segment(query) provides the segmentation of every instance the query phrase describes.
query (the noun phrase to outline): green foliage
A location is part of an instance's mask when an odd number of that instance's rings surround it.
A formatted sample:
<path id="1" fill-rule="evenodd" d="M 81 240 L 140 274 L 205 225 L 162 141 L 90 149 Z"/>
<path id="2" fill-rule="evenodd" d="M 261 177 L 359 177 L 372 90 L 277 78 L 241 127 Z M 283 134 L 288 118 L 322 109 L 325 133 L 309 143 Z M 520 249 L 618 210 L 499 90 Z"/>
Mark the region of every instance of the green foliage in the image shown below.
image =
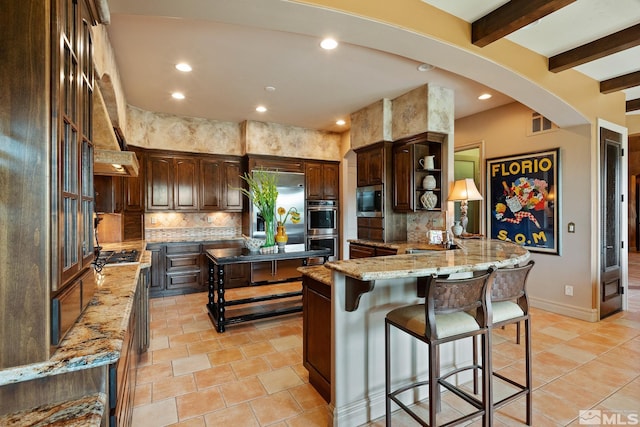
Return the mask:
<path id="1" fill-rule="evenodd" d="M 277 186 L 277 182 L 278 178 L 276 173 L 268 173 L 262 170 L 255 170 L 251 176 L 245 172 L 241 177 L 248 185 L 249 189 L 240 189 L 243 194 L 248 197 L 251 202 L 260 210 L 260 213 L 265 220 L 272 223 L 274 218 L 276 200 L 278 195 Z"/>

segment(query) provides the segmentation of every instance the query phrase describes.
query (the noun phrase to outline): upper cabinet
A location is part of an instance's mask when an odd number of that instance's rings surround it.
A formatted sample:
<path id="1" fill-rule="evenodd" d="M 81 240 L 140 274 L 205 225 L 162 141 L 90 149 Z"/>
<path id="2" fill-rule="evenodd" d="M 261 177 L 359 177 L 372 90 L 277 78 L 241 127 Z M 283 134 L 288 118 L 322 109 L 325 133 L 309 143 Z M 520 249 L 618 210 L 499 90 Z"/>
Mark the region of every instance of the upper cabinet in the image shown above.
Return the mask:
<path id="1" fill-rule="evenodd" d="M 339 164 L 334 162 L 307 161 L 305 164 L 305 178 L 306 200 L 337 200 L 339 197 Z"/>
<path id="2" fill-rule="evenodd" d="M 146 211 L 183 211 L 187 212 L 204 211 L 242 211 L 242 196 L 239 190 L 242 186 L 241 175 L 243 171 L 240 159 L 228 157 L 184 154 L 178 155 L 166 152 L 147 152 L 147 159 L 145 171 L 147 187 Z"/>
<path id="3" fill-rule="evenodd" d="M 442 200 L 445 195 L 442 190 L 443 180 L 443 150 L 446 134 L 427 132 L 413 137 L 400 140 L 395 142 L 393 148 L 393 209 L 398 212 L 410 212 L 422 210 L 435 211 L 440 211 L 445 205 Z"/>
<path id="4" fill-rule="evenodd" d="M 383 184 L 384 182 L 385 160 L 385 148 L 384 143 L 379 143 L 368 147 L 357 150 L 357 186 L 360 187 Z"/>

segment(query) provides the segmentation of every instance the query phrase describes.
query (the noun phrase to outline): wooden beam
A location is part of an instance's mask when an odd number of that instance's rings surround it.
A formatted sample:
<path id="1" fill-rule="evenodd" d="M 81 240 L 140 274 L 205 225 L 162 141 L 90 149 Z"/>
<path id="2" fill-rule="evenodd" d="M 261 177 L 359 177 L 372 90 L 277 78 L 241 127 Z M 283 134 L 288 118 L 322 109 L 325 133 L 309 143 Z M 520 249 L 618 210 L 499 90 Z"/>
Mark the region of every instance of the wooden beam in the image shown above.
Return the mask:
<path id="1" fill-rule="evenodd" d="M 630 100 L 626 101 L 626 112 L 637 111 L 635 110 L 640 110 L 640 98 Z"/>
<path id="2" fill-rule="evenodd" d="M 600 92 L 606 94 L 626 89 L 637 86 L 640 86 L 640 71 L 630 73 L 606 80 L 600 82 Z"/>
<path id="3" fill-rule="evenodd" d="M 556 55 L 550 58 L 548 67 L 550 72 L 560 72 L 615 53 L 640 45 L 640 24 L 638 24 L 591 42 Z"/>
<path id="4" fill-rule="evenodd" d="M 525 26 L 574 2 L 576 0 L 512 0 L 507 3 L 475 21 L 472 24 L 472 43 L 477 46 L 483 47 Z"/>

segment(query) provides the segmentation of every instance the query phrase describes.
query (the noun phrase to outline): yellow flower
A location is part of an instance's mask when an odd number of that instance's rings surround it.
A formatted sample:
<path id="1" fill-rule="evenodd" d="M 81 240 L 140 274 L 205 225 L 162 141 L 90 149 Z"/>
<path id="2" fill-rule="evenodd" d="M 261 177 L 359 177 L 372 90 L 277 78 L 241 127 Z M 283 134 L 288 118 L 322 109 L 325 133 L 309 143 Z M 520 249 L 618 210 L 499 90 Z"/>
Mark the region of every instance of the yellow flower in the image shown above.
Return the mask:
<path id="1" fill-rule="evenodd" d="M 286 210 L 282 207 L 278 207 L 277 212 L 280 217 L 285 214 Z"/>
<path id="2" fill-rule="evenodd" d="M 279 217 L 278 221 L 279 225 L 284 225 L 290 214 L 291 216 L 291 223 L 295 224 L 299 223 L 301 218 L 299 213 L 295 207 L 291 207 L 287 212 L 284 207 L 278 207 L 277 212 Z M 283 217 L 284 214 L 284 219 Z"/>

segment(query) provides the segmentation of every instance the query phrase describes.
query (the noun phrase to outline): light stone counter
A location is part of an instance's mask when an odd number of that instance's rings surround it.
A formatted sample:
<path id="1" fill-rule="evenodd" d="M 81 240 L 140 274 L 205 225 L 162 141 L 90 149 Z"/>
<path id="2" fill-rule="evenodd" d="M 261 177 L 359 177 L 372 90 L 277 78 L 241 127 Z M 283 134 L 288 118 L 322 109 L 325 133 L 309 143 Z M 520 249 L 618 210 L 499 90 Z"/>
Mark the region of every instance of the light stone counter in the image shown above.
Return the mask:
<path id="1" fill-rule="evenodd" d="M 116 363 L 120 357 L 123 341 L 133 306 L 135 292 L 141 268 L 151 267 L 150 251 L 144 251 L 145 241 L 136 241 L 103 245 L 104 250 L 136 249 L 142 252 L 140 262 L 128 264 L 113 264 L 99 273 L 94 272 L 96 287 L 95 295 L 85 310 L 49 359 L 38 363 L 13 367 L 0 370 L 0 386 L 22 382 Z M 17 413 L 0 415 L 0 425 L 48 425 L 55 421 L 63 421 L 64 425 L 99 426 L 106 406 L 106 396 L 101 393 L 71 401 L 62 402 L 30 409 Z M 34 419 L 34 423 L 23 423 Z"/>
<path id="2" fill-rule="evenodd" d="M 332 315 L 331 327 L 332 347 L 331 404 L 334 427 L 363 425 L 385 415 L 385 380 L 384 357 L 385 338 L 384 327 L 386 314 L 397 307 L 425 302 L 417 296 L 417 278 L 437 274 L 447 274 L 482 270 L 492 267 L 504 267 L 524 263 L 529 259 L 530 253 L 520 246 L 507 242 L 483 240 L 463 240 L 455 242 L 461 249 L 328 262 L 325 266 L 332 270 Z M 428 359 L 427 347 L 405 334 L 392 331 L 393 364 L 391 374 L 395 387 L 427 379 Z M 446 372 L 469 362 L 472 357 L 472 346 L 470 339 L 453 346 L 443 346 L 440 356 L 442 372 Z M 460 376 L 456 379 L 461 383 L 469 381 L 471 377 Z M 419 400 L 425 398 L 426 393 L 411 396 Z"/>

